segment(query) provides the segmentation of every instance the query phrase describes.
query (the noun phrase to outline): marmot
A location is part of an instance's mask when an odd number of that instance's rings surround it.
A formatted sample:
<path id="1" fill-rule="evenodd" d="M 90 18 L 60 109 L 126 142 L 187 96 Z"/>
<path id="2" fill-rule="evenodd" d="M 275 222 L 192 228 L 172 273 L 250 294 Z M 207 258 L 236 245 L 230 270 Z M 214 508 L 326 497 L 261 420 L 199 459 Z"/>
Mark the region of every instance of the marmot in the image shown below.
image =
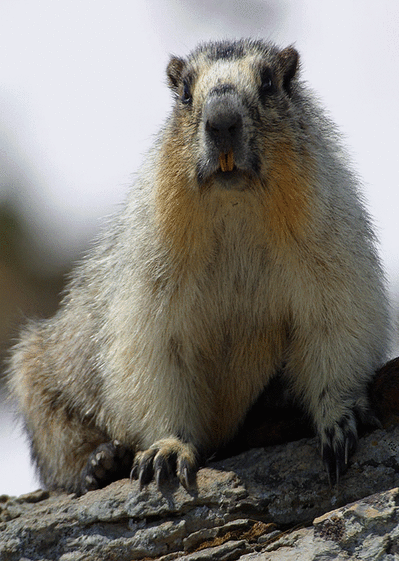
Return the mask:
<path id="1" fill-rule="evenodd" d="M 351 170 L 335 128 L 299 77 L 299 55 L 293 46 L 282 49 L 268 42 L 247 39 L 206 43 L 197 47 L 187 58 L 172 57 L 167 68 L 168 83 L 174 95 L 173 110 L 147 158 L 124 208 L 73 273 L 59 312 L 51 319 L 32 322 L 25 327 L 10 359 L 10 387 L 18 403 L 31 443 L 32 454 L 44 486 L 81 493 L 132 473 L 144 486 L 154 478 L 159 485 L 176 474 L 183 485 L 190 486 L 200 463 L 234 436 L 250 407 L 279 369 L 287 386 L 311 418 L 320 439 L 323 459 L 332 482 L 343 472 L 357 439 L 357 419 L 368 415 L 367 385 L 386 357 L 389 325 L 384 277 L 377 254 L 370 221 L 360 197 L 358 180 Z"/>

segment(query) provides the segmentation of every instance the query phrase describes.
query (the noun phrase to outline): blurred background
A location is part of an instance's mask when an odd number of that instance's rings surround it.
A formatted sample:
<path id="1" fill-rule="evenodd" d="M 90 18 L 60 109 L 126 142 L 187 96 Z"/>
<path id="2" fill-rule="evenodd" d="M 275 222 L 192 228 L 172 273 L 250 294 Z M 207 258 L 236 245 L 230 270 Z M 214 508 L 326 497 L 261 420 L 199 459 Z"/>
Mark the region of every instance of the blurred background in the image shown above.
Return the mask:
<path id="1" fill-rule="evenodd" d="M 302 76 L 314 87 L 343 134 L 356 168 L 364 183 L 364 192 L 379 235 L 382 259 L 386 270 L 395 324 L 399 308 L 399 262 L 398 241 L 399 179 L 398 134 L 399 126 L 399 2 L 392 0 L 335 0 L 327 3 L 316 0 L 184 0 L 68 0 L 0 0 L 0 354 L 4 357 L 25 316 L 45 317 L 55 312 L 66 273 L 96 234 L 103 218 L 115 211 L 125 195 L 152 139 L 171 109 L 171 96 L 166 86 L 165 70 L 170 54 L 185 55 L 201 40 L 250 36 L 269 39 L 283 46 L 294 43 L 302 55 Z M 29 450 L 0 381 L 0 494 L 22 494 L 39 486 L 29 462 Z M 398 354 L 396 335 L 392 354 Z"/>

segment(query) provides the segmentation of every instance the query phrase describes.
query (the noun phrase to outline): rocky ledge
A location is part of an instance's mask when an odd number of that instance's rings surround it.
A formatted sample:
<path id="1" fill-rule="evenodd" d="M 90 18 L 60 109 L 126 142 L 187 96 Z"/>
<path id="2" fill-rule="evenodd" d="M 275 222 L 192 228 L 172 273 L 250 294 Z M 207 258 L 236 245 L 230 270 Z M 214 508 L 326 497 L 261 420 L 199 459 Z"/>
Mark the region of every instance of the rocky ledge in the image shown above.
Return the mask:
<path id="1" fill-rule="evenodd" d="M 122 480 L 80 497 L 39 491 L 16 498 L 0 496 L 0 560 L 5 561 L 59 560 L 64 561 L 131 561 L 135 559 L 191 560 L 256 560 L 371 559 L 399 559 L 399 425 L 391 424 L 389 428 L 374 431 L 360 439 L 359 446 L 338 486 L 330 488 L 320 459 L 316 438 L 310 438 L 271 447 L 254 449 L 223 461 L 212 463 L 198 473 L 197 488 L 190 493 L 176 485 L 157 490 L 154 483 L 140 491 L 137 482 Z"/>

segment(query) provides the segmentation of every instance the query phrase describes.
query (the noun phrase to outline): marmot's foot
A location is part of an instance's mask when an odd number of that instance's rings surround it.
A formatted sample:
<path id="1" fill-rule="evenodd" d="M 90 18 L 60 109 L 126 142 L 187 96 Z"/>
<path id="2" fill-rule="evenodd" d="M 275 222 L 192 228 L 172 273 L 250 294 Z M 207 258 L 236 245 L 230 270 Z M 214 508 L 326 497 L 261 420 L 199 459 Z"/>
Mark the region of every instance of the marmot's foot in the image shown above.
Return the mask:
<path id="1" fill-rule="evenodd" d="M 158 488 L 168 481 L 177 476 L 181 484 L 187 489 L 193 486 L 198 468 L 197 456 L 195 447 L 174 437 L 170 437 L 156 442 L 147 450 L 138 452 L 135 457 L 131 477 L 139 480 L 140 488 L 146 485 L 154 478 Z"/>
<path id="2" fill-rule="evenodd" d="M 81 487 L 82 493 L 104 487 L 112 482 L 129 476 L 134 456 L 133 451 L 116 440 L 112 441 L 99 445 L 89 457 L 85 468 L 83 469 L 81 477 Z"/>

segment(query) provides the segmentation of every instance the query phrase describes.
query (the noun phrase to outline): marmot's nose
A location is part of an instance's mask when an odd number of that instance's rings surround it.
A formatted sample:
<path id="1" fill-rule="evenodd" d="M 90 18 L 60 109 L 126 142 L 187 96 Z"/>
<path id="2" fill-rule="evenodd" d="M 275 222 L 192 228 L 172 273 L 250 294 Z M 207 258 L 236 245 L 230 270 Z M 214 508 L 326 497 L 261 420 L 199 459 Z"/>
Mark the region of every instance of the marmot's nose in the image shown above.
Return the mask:
<path id="1" fill-rule="evenodd" d="M 238 112 L 232 113 L 222 109 L 211 114 L 208 118 L 206 124 L 206 130 L 217 146 L 221 148 L 226 144 L 227 148 L 231 148 L 235 143 L 241 131 L 242 123 L 242 117 Z"/>
<path id="2" fill-rule="evenodd" d="M 205 129 L 208 136 L 211 140 L 216 148 L 221 152 L 227 153 L 231 150 L 235 150 L 240 141 L 242 134 L 243 119 L 236 102 L 235 96 L 229 95 L 222 95 L 224 96 L 211 97 L 206 104 L 204 111 Z"/>

